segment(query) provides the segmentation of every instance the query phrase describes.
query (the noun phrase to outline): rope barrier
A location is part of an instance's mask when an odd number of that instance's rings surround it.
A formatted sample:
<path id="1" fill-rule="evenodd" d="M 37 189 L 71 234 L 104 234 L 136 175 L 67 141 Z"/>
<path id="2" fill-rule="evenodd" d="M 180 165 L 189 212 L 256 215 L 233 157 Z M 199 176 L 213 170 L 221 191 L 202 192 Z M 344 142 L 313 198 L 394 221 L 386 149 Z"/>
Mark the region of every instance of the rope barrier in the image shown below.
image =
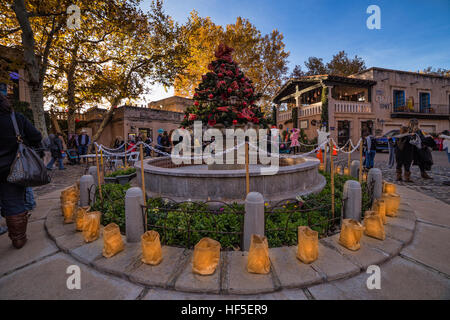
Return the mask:
<path id="1" fill-rule="evenodd" d="M 245 142 L 242 143 L 233 147 L 217 153 L 213 155 L 189 156 L 180 156 L 165 152 L 141 141 L 140 141 L 131 148 L 123 152 L 111 152 L 122 148 L 125 144 L 115 149 L 111 149 L 95 142 L 95 144 L 100 152 L 102 150 L 105 155 L 112 156 L 121 157 L 129 155 L 134 156 L 140 153 L 135 151 L 134 150 L 142 144 L 145 147 L 155 152 L 164 156 L 185 160 L 203 160 L 221 156 L 230 152 L 236 150 L 245 145 Z M 333 142 L 334 148 L 337 151 L 347 154 L 355 152 L 360 146 L 362 139 L 359 140 L 356 146 L 354 145 L 352 140 L 350 138 L 345 144 L 345 145 L 339 148 L 333 138 L 329 138 L 321 144 L 310 145 L 299 143 L 302 145 L 311 147 L 312 146 L 317 146 L 316 148 L 306 153 L 295 155 L 283 155 L 271 153 L 261 149 L 261 148 L 250 143 L 248 144 L 254 150 L 265 152 L 268 156 L 286 158 L 303 158 L 315 153 L 324 147 L 330 142 Z M 352 150 L 348 151 L 343 150 L 349 143 L 352 147 Z M 264 138 L 261 142 L 273 142 Z M 95 155 L 86 155 L 83 157 L 95 157 Z"/>

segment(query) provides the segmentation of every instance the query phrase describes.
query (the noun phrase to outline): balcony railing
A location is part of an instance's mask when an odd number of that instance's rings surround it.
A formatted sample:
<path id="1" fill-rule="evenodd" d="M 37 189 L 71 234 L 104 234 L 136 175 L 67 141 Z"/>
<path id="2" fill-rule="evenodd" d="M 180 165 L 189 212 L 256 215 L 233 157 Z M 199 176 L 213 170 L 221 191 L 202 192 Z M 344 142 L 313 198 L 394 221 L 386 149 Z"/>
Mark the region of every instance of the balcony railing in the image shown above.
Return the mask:
<path id="1" fill-rule="evenodd" d="M 370 103 L 356 102 L 340 101 L 336 101 L 334 104 L 334 111 L 337 113 L 372 113 L 372 107 Z"/>
<path id="2" fill-rule="evenodd" d="M 302 106 L 299 111 L 299 117 L 313 116 L 314 115 L 321 114 L 322 110 L 322 102 L 320 102 L 306 106 Z"/>
<path id="3" fill-rule="evenodd" d="M 449 105 L 437 104 L 421 105 L 417 103 L 413 105 L 397 106 L 392 106 L 392 113 L 404 113 L 419 114 L 442 115 L 450 115 L 450 110 Z"/>
<path id="4" fill-rule="evenodd" d="M 292 111 L 290 110 L 286 111 L 280 112 L 278 114 L 278 121 L 286 121 L 291 120 L 292 116 Z"/>

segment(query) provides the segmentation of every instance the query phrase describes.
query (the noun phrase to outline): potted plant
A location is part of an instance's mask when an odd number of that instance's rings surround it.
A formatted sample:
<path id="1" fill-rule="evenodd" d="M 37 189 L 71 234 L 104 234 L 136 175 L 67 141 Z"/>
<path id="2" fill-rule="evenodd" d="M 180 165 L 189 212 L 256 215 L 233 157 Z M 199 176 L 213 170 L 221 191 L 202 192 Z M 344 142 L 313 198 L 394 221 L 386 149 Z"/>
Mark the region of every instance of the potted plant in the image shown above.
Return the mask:
<path id="1" fill-rule="evenodd" d="M 105 177 L 105 183 L 118 183 L 122 185 L 124 185 L 130 181 L 130 180 L 136 176 L 136 168 L 135 168 L 129 167 L 131 168 L 127 168 L 115 171 L 109 174 Z"/>

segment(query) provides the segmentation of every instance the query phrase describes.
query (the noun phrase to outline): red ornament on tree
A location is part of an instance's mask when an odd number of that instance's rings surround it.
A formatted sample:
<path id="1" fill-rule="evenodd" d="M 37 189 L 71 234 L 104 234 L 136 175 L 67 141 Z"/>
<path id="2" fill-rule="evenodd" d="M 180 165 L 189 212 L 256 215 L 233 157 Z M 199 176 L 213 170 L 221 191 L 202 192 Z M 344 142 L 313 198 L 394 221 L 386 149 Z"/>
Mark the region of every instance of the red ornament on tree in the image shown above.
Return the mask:
<path id="1" fill-rule="evenodd" d="M 194 104 L 195 106 L 199 106 L 199 102 L 197 101 L 195 101 Z"/>
<path id="2" fill-rule="evenodd" d="M 232 121 L 233 125 L 235 125 L 239 122 L 236 120 L 234 120 Z"/>
<path id="3" fill-rule="evenodd" d="M 214 95 L 213 94 L 209 94 L 208 98 L 209 96 L 209 99 L 213 99 Z"/>

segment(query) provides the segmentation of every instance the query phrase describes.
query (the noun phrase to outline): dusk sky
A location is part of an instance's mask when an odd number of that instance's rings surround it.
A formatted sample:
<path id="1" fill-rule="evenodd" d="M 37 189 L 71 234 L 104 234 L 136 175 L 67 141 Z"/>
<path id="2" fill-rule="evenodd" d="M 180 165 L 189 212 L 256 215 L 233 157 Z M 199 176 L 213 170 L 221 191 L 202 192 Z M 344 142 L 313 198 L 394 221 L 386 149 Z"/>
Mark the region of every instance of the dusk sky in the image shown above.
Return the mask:
<path id="1" fill-rule="evenodd" d="M 283 33 L 286 50 L 290 52 L 289 63 L 290 71 L 297 64 L 301 64 L 304 70 L 303 62 L 310 56 L 322 57 L 326 63 L 334 54 L 343 49 L 351 56 L 358 55 L 364 59 L 368 68 L 373 66 L 410 71 L 418 71 L 430 66 L 450 69 L 450 0 L 387 0 L 383 1 L 375 0 L 368 1 L 364 0 L 280 0 L 276 1 L 258 0 L 165 0 L 164 7 L 167 13 L 180 23 L 185 23 L 189 14 L 194 8 L 203 17 L 210 16 L 213 22 L 224 26 L 235 22 L 238 16 L 248 19 L 264 34 L 276 29 Z M 366 20 L 371 15 L 365 12 L 371 4 L 381 7 L 381 30 L 369 30 L 366 25 Z M 167 93 L 156 87 L 149 100 L 172 95 L 172 90 Z M 147 10 L 152 0 L 145 0 L 142 9 Z"/>

